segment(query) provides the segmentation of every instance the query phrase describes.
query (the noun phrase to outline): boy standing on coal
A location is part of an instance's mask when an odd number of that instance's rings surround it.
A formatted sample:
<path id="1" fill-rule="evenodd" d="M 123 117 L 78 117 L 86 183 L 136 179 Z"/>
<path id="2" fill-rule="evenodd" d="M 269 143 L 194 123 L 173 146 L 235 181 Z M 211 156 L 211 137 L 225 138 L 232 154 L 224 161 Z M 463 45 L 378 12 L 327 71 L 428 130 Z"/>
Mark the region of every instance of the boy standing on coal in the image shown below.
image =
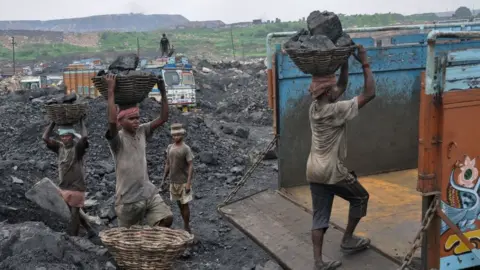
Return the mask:
<path id="1" fill-rule="evenodd" d="M 375 97 L 375 84 L 371 69 L 368 63 L 365 49 L 360 46 L 358 56 L 359 61 L 362 65 L 364 77 L 364 90 L 360 95 L 349 100 L 337 101 L 346 89 L 348 82 L 348 63 L 342 67 L 338 83 L 334 74 L 326 77 L 313 77 L 309 91 L 314 99 L 309 110 L 309 115 L 312 134 L 312 144 L 307 163 L 307 180 L 310 184 L 313 208 L 313 215 L 312 238 L 314 250 L 315 270 L 328 270 L 340 267 L 341 261 L 332 261 L 326 262 L 322 260 L 322 251 L 324 234 L 328 228 L 335 194 L 350 202 L 350 206 L 348 222 L 341 245 L 342 249 L 348 251 L 358 251 L 367 248 L 371 241 L 368 239 L 352 235 L 361 218 L 366 215 L 369 194 L 358 181 L 355 173 L 348 171 L 344 164 L 346 156 L 346 123 L 357 115 L 359 110 Z"/>
<path id="2" fill-rule="evenodd" d="M 82 118 L 81 123 L 82 128 L 81 135 L 77 134 L 73 128 L 69 126 L 60 126 L 58 130 L 61 140 L 60 142 L 51 138 L 55 123 L 53 122 L 48 126 L 43 135 L 43 140 L 46 144 L 47 148 L 58 154 L 59 190 L 63 198 L 69 207 L 71 214 L 71 221 L 69 231 L 69 235 L 77 236 L 79 232 L 80 224 L 88 231 L 90 237 L 95 235 L 95 233 L 86 220 L 80 214 L 80 209 L 84 207 L 85 195 L 86 188 L 85 177 L 84 156 L 88 147 L 87 132 L 84 122 Z M 79 140 L 75 143 L 74 136 L 79 137 Z"/>
<path id="3" fill-rule="evenodd" d="M 170 197 L 172 201 L 177 201 L 184 223 L 184 228 L 187 232 L 192 233 L 189 225 L 190 215 L 189 202 L 193 199 L 192 192 L 193 160 L 194 156 L 190 148 L 184 141 L 185 130 L 183 129 L 182 124 L 173 124 L 171 127 L 171 134 L 174 140 L 173 144 L 168 145 L 167 150 L 167 157 L 164 175 L 162 185 L 170 173 Z"/>
<path id="4" fill-rule="evenodd" d="M 121 110 L 117 113 L 114 94 L 116 75 L 109 74 L 105 77 L 108 85 L 108 116 L 109 128 L 105 135 L 109 143 L 111 151 L 115 161 L 116 169 L 116 196 L 115 209 L 120 227 L 128 227 L 139 224 L 145 219 L 147 225 L 170 227 L 173 221 L 173 216 L 169 207 L 161 198 L 156 187 L 150 182 L 147 169 L 146 150 L 146 139 L 151 136 L 155 130 L 164 124 L 168 118 L 168 108 L 165 85 L 162 79 L 158 84 L 162 97 L 162 108 L 161 115 L 152 121 L 144 124 L 140 124 L 139 108 L 136 106 Z"/>

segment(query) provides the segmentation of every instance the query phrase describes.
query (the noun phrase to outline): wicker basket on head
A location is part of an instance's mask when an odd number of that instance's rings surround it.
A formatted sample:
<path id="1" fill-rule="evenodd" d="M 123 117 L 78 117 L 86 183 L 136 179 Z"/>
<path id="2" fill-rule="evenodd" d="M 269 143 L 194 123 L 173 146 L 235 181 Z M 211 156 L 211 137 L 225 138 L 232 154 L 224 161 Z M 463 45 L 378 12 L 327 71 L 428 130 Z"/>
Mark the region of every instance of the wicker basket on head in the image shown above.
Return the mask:
<path id="1" fill-rule="evenodd" d="M 68 125 L 77 123 L 86 114 L 87 108 L 87 103 L 75 103 L 73 104 L 57 104 L 45 105 L 46 112 L 49 118 L 54 122 L 59 125 Z"/>
<path id="2" fill-rule="evenodd" d="M 331 50 L 326 51 L 303 49 L 285 49 L 285 50 L 292 60 L 301 71 L 307 74 L 311 74 L 315 76 L 319 76 L 328 75 L 335 73 L 342 65 L 348 61 L 348 59 L 356 49 L 356 46 L 351 46 L 347 47 L 341 47 Z"/>
<path id="3" fill-rule="evenodd" d="M 174 260 L 184 252 L 188 244 L 193 241 L 193 236 L 187 232 L 182 230 L 175 230 L 161 227 L 133 226 L 129 228 L 116 228 L 105 230 L 100 233 L 101 240 L 113 255 L 118 265 L 123 268 L 131 270 L 164 270 L 171 269 Z"/>
<path id="4" fill-rule="evenodd" d="M 149 74 L 142 75 L 138 74 L 131 74 L 133 75 L 117 76 L 116 78 L 115 103 L 121 105 L 136 104 L 141 102 L 147 97 L 149 93 L 157 82 L 158 82 L 158 78 L 156 76 Z M 93 83 L 103 97 L 106 99 L 108 98 L 108 89 L 106 79 L 102 76 L 97 76 L 92 78 Z"/>

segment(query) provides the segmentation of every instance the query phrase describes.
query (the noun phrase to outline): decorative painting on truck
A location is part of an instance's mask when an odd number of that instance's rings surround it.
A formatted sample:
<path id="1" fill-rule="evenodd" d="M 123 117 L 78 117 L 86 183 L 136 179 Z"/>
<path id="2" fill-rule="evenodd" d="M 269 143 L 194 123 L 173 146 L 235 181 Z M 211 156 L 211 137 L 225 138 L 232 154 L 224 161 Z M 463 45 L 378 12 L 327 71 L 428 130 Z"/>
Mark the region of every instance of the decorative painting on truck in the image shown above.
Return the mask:
<path id="1" fill-rule="evenodd" d="M 447 186 L 446 199 L 442 200 L 441 205 L 441 209 L 447 216 L 464 234 L 475 247 L 480 247 L 480 196 L 479 192 L 480 182 L 479 172 L 476 163 L 478 159 L 465 156 L 463 162 L 457 162 L 452 169 L 449 178 L 449 182 Z M 443 263 L 441 269 L 458 269 L 454 262 L 467 259 L 475 261 L 480 259 L 475 257 L 470 250 L 454 232 L 447 234 L 450 228 L 442 219 L 440 233 L 445 240 L 444 245 L 441 250 Z"/>

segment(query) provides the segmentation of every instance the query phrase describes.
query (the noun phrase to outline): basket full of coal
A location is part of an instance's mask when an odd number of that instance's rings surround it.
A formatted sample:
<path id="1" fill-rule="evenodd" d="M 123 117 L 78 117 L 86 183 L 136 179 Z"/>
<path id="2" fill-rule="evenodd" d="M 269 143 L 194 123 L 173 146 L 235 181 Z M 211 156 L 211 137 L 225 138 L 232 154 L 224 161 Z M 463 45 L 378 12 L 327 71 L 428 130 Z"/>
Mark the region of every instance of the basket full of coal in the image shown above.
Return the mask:
<path id="1" fill-rule="evenodd" d="M 46 102 L 45 107 L 46 112 L 50 120 L 60 125 L 69 125 L 77 123 L 80 119 L 86 115 L 87 108 L 87 104 L 78 100 L 76 94 L 72 93 L 60 99 L 52 99 Z"/>
<path id="2" fill-rule="evenodd" d="M 330 75 L 334 73 L 345 63 L 355 50 L 357 48 L 348 34 L 344 32 L 339 18 L 336 14 L 326 11 L 322 12 L 318 11 L 312 11 L 307 19 L 308 30 L 304 29 L 299 31 L 284 44 L 284 49 L 293 61 L 302 72 L 316 76 Z"/>
<path id="3" fill-rule="evenodd" d="M 139 103 L 145 99 L 154 86 L 159 80 L 159 78 L 150 73 L 139 71 L 136 70 L 139 62 L 139 57 L 135 54 L 129 54 L 127 55 L 119 56 L 109 67 L 107 72 L 102 70 L 96 76 L 92 78 L 93 83 L 103 97 L 106 99 L 108 98 L 108 90 L 107 83 L 105 79 L 105 75 L 110 74 L 116 74 L 115 103 L 119 105 L 127 105 Z"/>

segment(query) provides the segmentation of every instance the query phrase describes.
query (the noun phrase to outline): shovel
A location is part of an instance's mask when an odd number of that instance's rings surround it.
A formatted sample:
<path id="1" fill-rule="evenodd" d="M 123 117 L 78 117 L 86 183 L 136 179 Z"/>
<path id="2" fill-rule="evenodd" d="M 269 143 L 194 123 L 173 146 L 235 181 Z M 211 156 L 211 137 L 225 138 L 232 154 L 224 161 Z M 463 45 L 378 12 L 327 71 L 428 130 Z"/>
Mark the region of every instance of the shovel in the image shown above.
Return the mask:
<path id="1" fill-rule="evenodd" d="M 59 192 L 57 187 L 49 178 L 44 178 L 33 186 L 33 187 L 25 193 L 26 197 L 37 204 L 42 208 L 53 212 L 62 217 L 65 221 L 70 222 L 71 218 L 71 214 L 68 206 Z M 80 211 L 80 215 L 87 221 L 92 222 L 92 218 L 85 213 L 81 208 Z M 93 222 L 96 223 L 98 226 L 98 222 Z"/>

